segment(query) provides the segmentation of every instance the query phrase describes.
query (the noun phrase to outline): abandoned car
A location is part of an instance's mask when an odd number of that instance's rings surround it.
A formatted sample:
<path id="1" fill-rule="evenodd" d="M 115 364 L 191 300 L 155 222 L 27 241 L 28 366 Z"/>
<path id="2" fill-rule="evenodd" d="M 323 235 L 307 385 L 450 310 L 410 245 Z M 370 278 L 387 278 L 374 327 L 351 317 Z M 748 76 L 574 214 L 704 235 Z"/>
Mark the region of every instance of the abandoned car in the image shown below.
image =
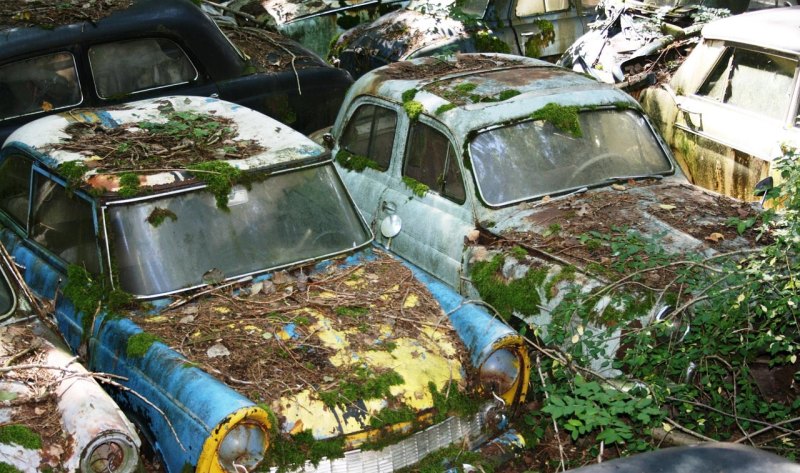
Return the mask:
<path id="1" fill-rule="evenodd" d="M 751 12 L 711 23 L 703 28 L 701 42 L 666 84 L 644 90 L 640 98 L 642 105 L 662 133 L 689 179 L 695 184 L 739 199 L 754 200 L 753 189 L 759 181 L 774 173 L 773 162 L 783 154 L 781 147 L 800 145 L 800 131 L 798 120 L 800 41 L 800 6 Z"/>
<path id="2" fill-rule="evenodd" d="M 312 131 L 332 124 L 345 91 L 352 81 L 346 72 L 331 67 L 312 52 L 292 41 L 270 32 L 253 28 L 226 27 L 227 37 L 208 16 L 189 0 L 119 0 L 90 3 L 91 8 L 82 8 L 82 4 L 0 0 L 0 143 L 15 128 L 37 117 L 80 107 L 106 106 L 122 102 L 175 93 L 219 97 L 256 109 L 302 131 Z"/>
<path id="3" fill-rule="evenodd" d="M 274 30 L 287 37 L 292 38 L 323 57 L 328 54 L 332 40 L 348 29 L 360 23 L 374 20 L 379 16 L 407 4 L 408 0 L 326 0 L 316 1 L 294 0 L 234 0 L 226 4 L 226 8 L 219 13 L 227 12 Z"/>
<path id="4" fill-rule="evenodd" d="M 341 182 L 328 151 L 273 119 L 238 105 L 211 98 L 171 96 L 98 112 L 63 113 L 41 119 L 12 133 L 0 154 L 0 238 L 23 269 L 25 280 L 39 297 L 54 300 L 57 325 L 73 351 L 87 360 L 91 369 L 124 377 L 123 388 L 109 391 L 163 459 L 167 471 L 238 472 L 262 464 L 282 469 L 306 466 L 307 471 L 359 471 L 364 465 L 377 464 L 387 471 L 413 464 L 428 453 L 451 444 L 474 445 L 504 425 L 504 412 L 525 399 L 530 366 L 524 342 L 516 332 L 423 271 L 371 246 L 372 235 Z"/>
<path id="5" fill-rule="evenodd" d="M 709 8 L 705 5 L 694 5 L 676 1 L 676 5 L 649 2 L 606 0 L 597 5 L 602 16 L 590 25 L 589 30 L 567 49 L 557 63 L 562 66 L 586 73 L 606 83 L 618 84 L 630 92 L 653 84 L 676 69 L 685 55 L 697 44 L 702 26 L 710 21 L 744 11 L 747 1 L 715 2 L 728 8 Z"/>
<path id="6" fill-rule="evenodd" d="M 0 472 L 45 472 L 49 471 L 134 473 L 138 471 L 140 440 L 133 426 L 110 397 L 80 363 L 75 360 L 57 334 L 38 318 L 41 308 L 33 309 L 37 301 L 27 298 L 14 279 L 7 276 L 6 269 L 13 267 L 5 251 L 0 248 L 0 257 L 3 261 L 0 273 L 0 363 L 7 370 L 0 379 L 0 400 L 6 401 L 0 409 Z"/>
<path id="7" fill-rule="evenodd" d="M 725 221 L 732 216 L 745 217 L 755 212 L 749 205 L 706 192 L 689 184 L 637 103 L 629 95 L 577 73 L 538 60 L 498 54 L 462 54 L 450 59 L 424 58 L 389 65 L 362 76 L 349 91 L 335 125 L 325 141 L 332 146 L 345 183 L 374 231 L 378 242 L 468 296 L 482 299 L 502 316 L 547 338 L 548 329 L 568 333 L 567 340 L 587 327 L 585 320 L 566 320 L 550 325 L 570 290 L 591 291 L 609 279 L 613 238 L 657 239 L 670 251 L 722 251 L 753 243 L 726 229 Z M 668 304 L 644 295 L 641 301 L 625 291 L 611 291 L 584 315 L 592 320 L 623 317 L 625 322 L 646 324 L 669 313 Z M 607 340 L 605 363 L 614 356 L 624 322 L 608 326 L 617 332 Z M 705 238 L 712 232 L 728 232 L 714 242 Z"/>
<path id="8" fill-rule="evenodd" d="M 329 60 L 348 70 L 355 78 L 372 69 L 393 62 L 421 57 L 451 54 L 455 53 L 490 52 L 512 53 L 532 57 L 557 57 L 583 33 L 586 24 L 593 15 L 597 0 L 582 0 L 576 3 L 563 0 L 468 0 L 463 2 L 452 0 L 433 1 L 423 0 L 411 0 L 407 7 L 387 14 L 371 23 L 361 24 L 341 35 L 333 46 Z"/>

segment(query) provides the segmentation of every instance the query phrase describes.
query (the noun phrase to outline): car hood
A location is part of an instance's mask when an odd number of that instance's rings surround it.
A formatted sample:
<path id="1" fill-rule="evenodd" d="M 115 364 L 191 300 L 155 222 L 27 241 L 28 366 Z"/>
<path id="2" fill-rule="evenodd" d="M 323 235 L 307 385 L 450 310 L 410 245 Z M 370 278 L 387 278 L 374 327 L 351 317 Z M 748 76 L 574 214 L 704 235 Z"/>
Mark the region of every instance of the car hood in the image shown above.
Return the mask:
<path id="1" fill-rule="evenodd" d="M 578 267 L 586 266 L 587 255 L 580 238 L 593 232 L 601 234 L 623 234 L 638 233 L 645 239 L 654 239 L 669 253 L 702 253 L 707 255 L 750 248 L 756 246 L 755 231 L 751 230 L 739 235 L 736 222 L 755 218 L 758 212 L 755 206 L 703 190 L 675 177 L 658 180 L 632 181 L 543 201 L 528 203 L 488 213 L 479 223 L 495 235 L 550 252 Z"/>
<path id="2" fill-rule="evenodd" d="M 352 257 L 319 265 L 311 271 L 275 273 L 271 278 L 247 283 L 228 295 L 202 298 L 139 321 L 142 328 L 188 358 L 189 362 L 209 372 L 254 402 L 269 406 L 277 416 L 282 432 L 295 434 L 310 429 L 317 440 L 345 435 L 350 447 L 370 439 L 365 432 L 371 427 L 399 425 L 397 413 L 404 412 L 405 428 L 436 406 L 435 391 L 455 393 L 475 390 L 469 367 L 486 347 L 468 340 L 447 316 L 427 285 L 416 278 L 411 269 L 390 255 L 372 249 Z M 491 319 L 481 327 L 493 341 L 516 336 L 509 327 L 493 333 Z M 384 383 L 385 391 L 373 386 L 373 396 L 362 399 L 354 386 Z"/>

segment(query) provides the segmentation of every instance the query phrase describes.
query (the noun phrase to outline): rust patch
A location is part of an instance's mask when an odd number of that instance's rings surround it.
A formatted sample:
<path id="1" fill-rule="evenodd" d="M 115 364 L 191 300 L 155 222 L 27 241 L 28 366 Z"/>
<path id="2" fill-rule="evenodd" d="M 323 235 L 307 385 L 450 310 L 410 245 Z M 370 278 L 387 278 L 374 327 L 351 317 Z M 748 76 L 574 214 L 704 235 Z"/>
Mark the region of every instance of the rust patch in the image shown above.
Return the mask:
<path id="1" fill-rule="evenodd" d="M 518 66 L 523 64 L 522 60 L 475 55 L 467 55 L 455 54 L 455 61 L 443 60 L 436 58 L 427 58 L 418 62 L 401 62 L 393 63 L 376 71 L 376 75 L 382 80 L 390 80 L 394 79 L 405 80 L 415 80 L 438 77 L 450 74 L 506 67 Z"/>
<path id="2" fill-rule="evenodd" d="M 376 259 L 353 267 L 341 268 L 342 260 L 333 261 L 328 271 L 307 277 L 301 269 L 293 274 L 277 273 L 255 294 L 253 284 L 218 293 L 153 318 L 139 319 L 144 330 L 157 336 L 196 365 L 214 375 L 234 389 L 253 400 L 269 403 L 308 389 L 319 392 L 331 391 L 352 376 L 354 365 L 334 366 L 330 358 L 335 352 L 321 340 L 320 316 L 327 319 L 335 331 L 346 334 L 348 353 L 371 351 L 392 351 L 394 339 L 411 338 L 430 348 L 434 345 L 420 329 L 432 328 L 452 341 L 458 352 L 449 358 L 459 360 L 462 366 L 468 366 L 468 353 L 437 303 L 426 287 L 414 278 L 410 270 L 397 260 L 375 250 Z M 208 351 L 214 345 L 222 345 L 229 351 L 229 355 L 210 357 Z M 414 306 L 407 303 L 411 295 L 417 297 Z"/>

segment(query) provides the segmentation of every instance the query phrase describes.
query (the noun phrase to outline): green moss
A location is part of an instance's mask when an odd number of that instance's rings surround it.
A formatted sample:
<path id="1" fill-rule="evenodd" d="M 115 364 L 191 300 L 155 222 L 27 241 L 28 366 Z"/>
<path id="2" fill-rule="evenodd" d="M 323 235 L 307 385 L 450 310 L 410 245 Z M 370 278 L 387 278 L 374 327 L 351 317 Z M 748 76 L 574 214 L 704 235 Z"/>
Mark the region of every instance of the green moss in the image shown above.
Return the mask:
<path id="1" fill-rule="evenodd" d="M 391 386 L 403 384 L 405 380 L 396 372 L 391 370 L 381 373 L 376 373 L 364 367 L 359 367 L 354 372 L 351 378 L 340 383 L 335 391 L 323 392 L 318 393 L 323 403 L 331 407 L 355 402 L 360 400 L 379 399 L 386 399 L 392 397 L 390 390 Z"/>
<path id="2" fill-rule="evenodd" d="M 323 458 L 334 459 L 343 457 L 345 445 L 344 437 L 340 436 L 331 439 L 321 440 L 315 439 L 311 430 L 307 430 L 293 435 L 280 433 L 275 430 L 271 435 L 269 448 L 265 459 L 265 464 L 276 467 L 279 472 L 290 471 L 302 466 L 307 460 L 316 466 Z M 278 425 L 277 420 L 271 425 Z"/>
<path id="3" fill-rule="evenodd" d="M 0 461 L 0 473 L 23 473 L 22 471 L 11 465 L 7 463 Z"/>
<path id="4" fill-rule="evenodd" d="M 613 103 L 612 102 L 613 107 L 619 110 L 637 109 L 635 105 L 629 102 L 623 101 L 618 101 Z"/>
<path id="5" fill-rule="evenodd" d="M 424 111 L 424 106 L 420 102 L 413 100 L 406 102 L 404 102 L 403 107 L 407 114 L 409 118 L 413 121 L 417 120 L 422 112 Z"/>
<path id="6" fill-rule="evenodd" d="M 83 163 L 79 161 L 69 161 L 59 165 L 57 169 L 58 173 L 66 180 L 68 189 L 76 189 L 81 187 L 84 183 L 83 177 L 90 169 Z"/>
<path id="7" fill-rule="evenodd" d="M 451 415 L 456 415 L 464 417 L 472 415 L 480 409 L 481 403 L 480 399 L 471 397 L 467 394 L 459 390 L 456 383 L 451 383 L 448 389 L 446 385 L 440 393 L 433 382 L 429 382 L 428 387 L 432 395 L 434 411 L 436 411 L 433 422 L 435 424 L 443 421 Z"/>
<path id="8" fill-rule="evenodd" d="M 576 270 L 574 266 L 566 266 L 547 283 L 545 289 L 545 294 L 552 295 L 552 291 L 560 282 L 565 281 L 574 281 L 575 275 Z"/>
<path id="9" fill-rule="evenodd" d="M 384 409 L 372 417 L 370 421 L 371 427 L 376 428 L 408 422 L 412 422 L 416 420 L 416 414 L 412 409 L 406 406 L 404 406 L 397 409 Z"/>
<path id="10" fill-rule="evenodd" d="M 501 255 L 496 255 L 489 261 L 476 262 L 471 273 L 472 281 L 483 300 L 494 307 L 505 320 L 509 320 L 514 311 L 527 315 L 539 313 L 540 298 L 538 289 L 542 286 L 548 272 L 544 269 L 530 268 L 524 277 L 515 280 L 505 281 L 500 273 L 506 259 Z"/>
<path id="11" fill-rule="evenodd" d="M 452 103 L 447 103 L 449 104 L 444 104 L 438 107 L 435 112 L 436 115 L 440 115 L 448 111 L 457 107 L 458 106 Z"/>
<path id="12" fill-rule="evenodd" d="M 429 190 L 428 186 L 410 177 L 404 176 L 402 179 L 403 183 L 410 189 L 412 190 L 413 194 L 419 197 L 424 197 Z"/>
<path id="13" fill-rule="evenodd" d="M 118 191 L 118 194 L 123 197 L 132 197 L 137 195 L 139 191 L 140 184 L 139 177 L 136 173 L 130 172 L 122 173 L 119 177 L 120 183 L 120 187 Z"/>
<path id="14" fill-rule="evenodd" d="M 481 471 L 485 473 L 493 473 L 494 469 L 491 463 L 484 456 L 477 452 L 465 450 L 463 446 L 454 444 L 431 453 L 426 456 L 417 464 L 398 470 L 397 473 L 440 473 L 444 471 L 450 471 L 463 472 L 464 470 L 460 466 L 464 464 L 472 465 L 477 471 Z"/>
<path id="15" fill-rule="evenodd" d="M 109 313 L 131 305 L 133 299 L 131 295 L 119 289 L 111 289 L 107 281 L 100 276 L 94 277 L 83 267 L 76 265 L 70 265 L 67 270 L 68 283 L 64 286 L 63 293 L 73 304 L 78 312 L 82 312 L 83 336 L 87 337 L 91 334 L 94 314 L 102 307 Z"/>
<path id="16" fill-rule="evenodd" d="M 361 172 L 365 169 L 368 168 L 380 170 L 379 164 L 375 161 L 365 156 L 354 154 L 342 149 L 340 149 L 337 153 L 335 158 L 340 165 L 345 168 L 357 172 Z"/>
<path id="17" fill-rule="evenodd" d="M 126 353 L 129 358 L 140 358 L 144 356 L 152 345 L 160 339 L 154 335 L 144 332 L 140 332 L 128 338 Z"/>
<path id="18" fill-rule="evenodd" d="M 473 36 L 475 43 L 476 50 L 479 52 L 486 52 L 505 53 L 507 54 L 511 52 L 510 47 L 504 42 L 493 34 L 485 30 L 474 32 Z"/>
<path id="19" fill-rule="evenodd" d="M 15 425 L 10 425 L 0 426 L 0 444 L 15 444 L 27 449 L 38 450 L 42 448 L 42 441 L 40 436 L 28 427 L 21 425 Z"/>
<path id="20" fill-rule="evenodd" d="M 525 44 L 525 56 L 535 58 L 537 58 L 541 56 L 544 49 L 555 40 L 555 34 L 553 25 L 550 21 L 544 20 L 536 20 L 535 25 L 539 28 L 539 32 L 529 36 Z"/>
<path id="21" fill-rule="evenodd" d="M 413 100 L 416 97 L 417 91 L 418 93 L 417 89 L 408 89 L 402 93 L 401 98 L 403 103 L 409 102 Z"/>
<path id="22" fill-rule="evenodd" d="M 335 313 L 340 316 L 356 318 L 369 314 L 369 309 L 365 307 L 349 306 L 340 306 L 335 308 Z"/>
<path id="23" fill-rule="evenodd" d="M 506 89 L 508 90 L 501 91 L 498 95 L 498 101 L 504 101 L 514 97 L 521 94 L 520 93 L 519 91 L 514 89 Z"/>
<path id="24" fill-rule="evenodd" d="M 519 246 L 514 246 L 511 250 L 512 255 L 518 260 L 522 260 L 526 258 L 528 254 L 527 250 Z"/>
<path id="25" fill-rule="evenodd" d="M 464 82 L 453 87 L 453 90 L 458 93 L 463 95 L 473 91 L 477 86 L 476 84 L 468 82 Z"/>
<path id="26" fill-rule="evenodd" d="M 575 137 L 581 137 L 582 133 L 578 118 L 578 107 L 574 106 L 564 106 L 554 103 L 549 103 L 532 114 L 531 118 L 535 120 L 543 120 L 550 123 L 558 129 L 571 134 Z"/>
<path id="27" fill-rule="evenodd" d="M 149 223 L 154 227 L 157 227 L 164 223 L 167 218 L 171 219 L 173 221 L 177 221 L 177 215 L 173 212 L 171 210 L 159 207 L 155 207 L 146 220 Z"/>
<path id="28" fill-rule="evenodd" d="M 190 166 L 189 170 L 194 171 L 195 177 L 206 184 L 209 191 L 213 193 L 216 199 L 217 208 L 228 210 L 227 206 L 230 192 L 241 176 L 241 171 L 228 163 L 223 161 L 209 161 Z"/>

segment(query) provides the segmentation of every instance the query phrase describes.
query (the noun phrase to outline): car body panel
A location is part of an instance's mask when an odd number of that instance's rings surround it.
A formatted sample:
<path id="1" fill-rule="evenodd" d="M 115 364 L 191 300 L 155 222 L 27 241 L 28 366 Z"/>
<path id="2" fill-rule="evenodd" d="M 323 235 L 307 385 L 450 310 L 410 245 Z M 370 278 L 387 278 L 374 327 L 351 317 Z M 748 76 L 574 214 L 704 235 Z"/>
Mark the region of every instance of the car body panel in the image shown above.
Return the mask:
<path id="1" fill-rule="evenodd" d="M 676 157 L 692 182 L 703 187 L 741 199 L 753 201 L 759 199 L 752 194 L 756 183 L 769 175 L 775 176 L 770 163 L 782 155 L 782 146 L 796 146 L 800 141 L 800 133 L 796 121 L 800 88 L 800 82 L 796 66 L 783 97 L 773 96 L 774 100 L 766 99 L 760 93 L 780 93 L 760 82 L 741 82 L 740 88 L 757 101 L 770 100 L 772 117 L 748 107 L 721 102 L 701 94 L 701 89 L 714 68 L 731 48 L 756 54 L 774 54 L 796 63 L 800 58 L 796 46 L 791 46 L 791 37 L 779 35 L 786 22 L 790 23 L 800 15 L 800 8 L 787 8 L 748 13 L 709 24 L 703 29 L 704 39 L 676 72 L 670 83 L 644 90 L 641 99 L 643 105 L 670 144 Z M 769 31 L 774 19 L 776 35 L 763 36 L 741 27 L 743 21 L 766 25 L 758 31 Z M 706 30 L 712 37 L 705 39 Z"/>

